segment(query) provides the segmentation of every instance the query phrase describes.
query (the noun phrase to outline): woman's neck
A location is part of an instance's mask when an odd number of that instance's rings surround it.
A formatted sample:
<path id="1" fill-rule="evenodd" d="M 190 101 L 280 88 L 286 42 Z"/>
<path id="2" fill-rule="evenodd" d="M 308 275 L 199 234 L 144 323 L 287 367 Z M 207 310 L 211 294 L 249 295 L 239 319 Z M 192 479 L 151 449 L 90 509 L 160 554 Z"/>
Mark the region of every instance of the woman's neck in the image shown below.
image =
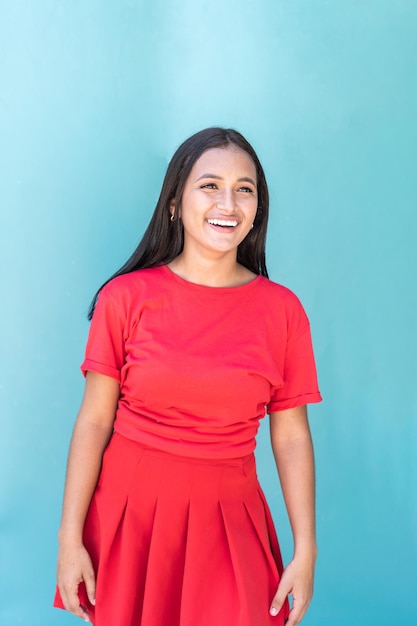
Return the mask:
<path id="1" fill-rule="evenodd" d="M 256 276 L 250 270 L 237 263 L 236 259 L 227 258 L 219 259 L 191 259 L 182 253 L 168 264 L 170 269 L 180 277 L 191 282 L 212 287 L 233 287 L 242 285 L 251 281 Z"/>

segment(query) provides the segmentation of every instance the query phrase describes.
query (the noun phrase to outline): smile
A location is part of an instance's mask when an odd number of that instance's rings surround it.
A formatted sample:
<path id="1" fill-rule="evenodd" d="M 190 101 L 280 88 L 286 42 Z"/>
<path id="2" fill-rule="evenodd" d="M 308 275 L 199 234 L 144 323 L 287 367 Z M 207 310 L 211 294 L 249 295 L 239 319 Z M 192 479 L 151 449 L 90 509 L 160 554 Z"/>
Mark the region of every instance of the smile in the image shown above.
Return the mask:
<path id="1" fill-rule="evenodd" d="M 235 227 L 238 225 L 238 221 L 234 220 L 231 220 L 214 218 L 213 219 L 209 219 L 207 220 L 209 224 L 216 226 L 227 227 Z"/>

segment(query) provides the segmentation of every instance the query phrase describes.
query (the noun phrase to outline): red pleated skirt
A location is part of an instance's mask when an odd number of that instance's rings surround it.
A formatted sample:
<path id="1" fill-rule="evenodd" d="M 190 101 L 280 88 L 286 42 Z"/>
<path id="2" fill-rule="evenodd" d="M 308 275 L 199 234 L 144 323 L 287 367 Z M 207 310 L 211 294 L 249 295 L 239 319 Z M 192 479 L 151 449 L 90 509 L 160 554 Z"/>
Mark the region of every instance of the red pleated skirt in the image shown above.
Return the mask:
<path id="1" fill-rule="evenodd" d="M 95 626 L 283 626 L 290 609 L 287 602 L 277 617 L 269 616 L 269 608 L 282 572 L 282 562 L 278 542 L 269 509 L 257 479 L 254 455 L 237 459 L 211 460 L 177 456 L 144 446 L 115 433 L 104 455 L 102 470 L 87 516 L 84 532 L 84 543 L 91 556 L 96 573 L 96 607 L 89 603 L 82 584 L 79 590 L 81 604 L 88 608 L 90 619 Z M 64 608 L 58 590 L 53 605 Z"/>

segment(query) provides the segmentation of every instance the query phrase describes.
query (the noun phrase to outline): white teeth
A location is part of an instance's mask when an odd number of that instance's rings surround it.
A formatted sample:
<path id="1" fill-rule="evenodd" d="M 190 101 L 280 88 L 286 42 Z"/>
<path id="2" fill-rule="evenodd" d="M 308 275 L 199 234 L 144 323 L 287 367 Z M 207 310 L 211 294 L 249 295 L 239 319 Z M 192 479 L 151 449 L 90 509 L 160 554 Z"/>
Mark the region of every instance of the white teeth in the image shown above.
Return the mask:
<path id="1" fill-rule="evenodd" d="M 222 226 L 234 227 L 237 226 L 238 222 L 234 220 L 230 220 L 212 219 L 208 219 L 208 223 L 213 225 Z"/>

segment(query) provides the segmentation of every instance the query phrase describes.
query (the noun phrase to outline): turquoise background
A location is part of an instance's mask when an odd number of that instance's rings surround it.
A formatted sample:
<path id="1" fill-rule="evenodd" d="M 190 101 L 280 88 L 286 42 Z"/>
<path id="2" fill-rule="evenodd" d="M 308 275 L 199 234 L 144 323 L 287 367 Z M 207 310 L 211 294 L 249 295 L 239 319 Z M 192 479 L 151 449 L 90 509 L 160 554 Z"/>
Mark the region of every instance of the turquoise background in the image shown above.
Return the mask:
<path id="1" fill-rule="evenodd" d="M 309 410 L 317 457 L 319 557 L 315 599 L 303 624 L 313 626 L 413 624 L 417 616 L 417 480 L 416 293 L 417 3 L 412 0 L 319 1 L 155 0 L 0 0 L 0 59 L 1 347 L 0 534 L 1 540 L 0 625 L 44 626 L 77 623 L 74 618 L 51 608 L 55 576 L 56 543 L 68 442 L 84 384 L 79 372 L 88 326 L 85 315 L 91 297 L 100 283 L 122 263 L 135 246 L 153 210 L 167 163 L 177 145 L 190 134 L 211 124 L 237 127 L 252 141 L 266 169 L 273 201 L 269 240 L 270 277 L 291 287 L 301 298 L 311 319 L 324 403 Z M 286 561 L 291 555 L 291 542 L 264 423 L 258 449 L 259 471 L 277 524 Z"/>

